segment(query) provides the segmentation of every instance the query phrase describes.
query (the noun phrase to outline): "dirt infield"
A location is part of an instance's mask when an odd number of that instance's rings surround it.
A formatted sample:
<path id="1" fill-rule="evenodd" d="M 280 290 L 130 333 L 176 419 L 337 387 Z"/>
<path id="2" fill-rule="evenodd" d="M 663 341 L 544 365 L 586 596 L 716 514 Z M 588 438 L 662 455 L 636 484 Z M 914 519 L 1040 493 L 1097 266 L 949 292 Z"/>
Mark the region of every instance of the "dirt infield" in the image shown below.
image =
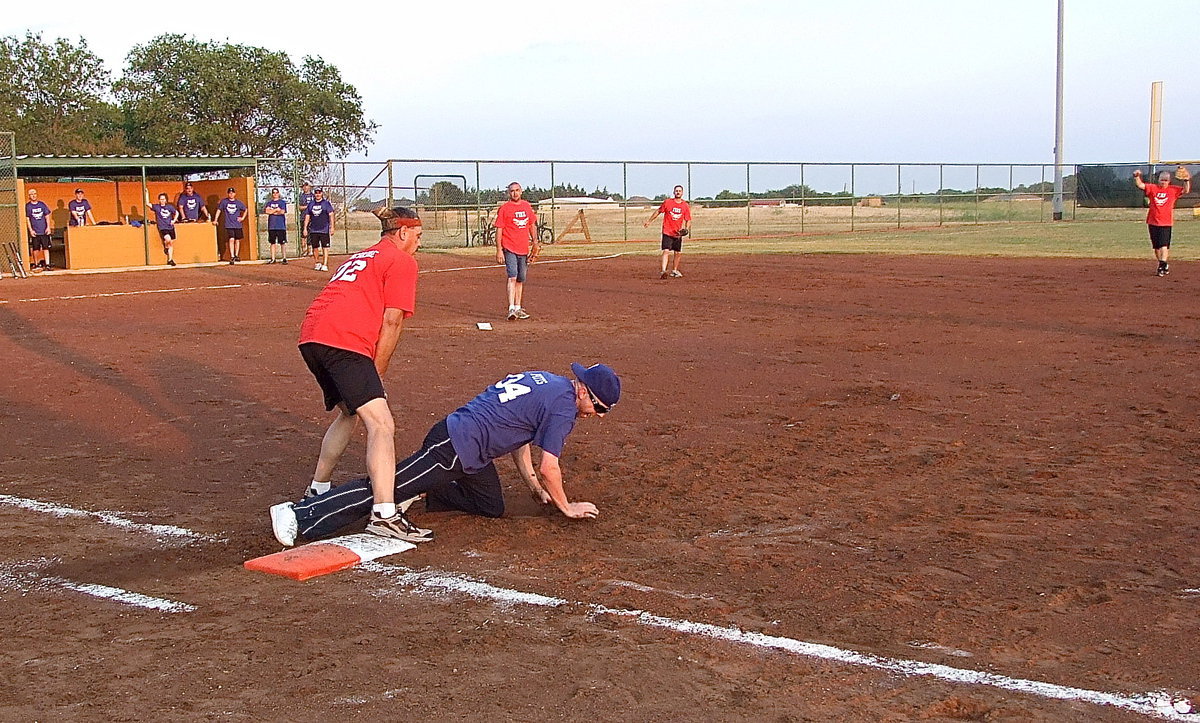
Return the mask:
<path id="1" fill-rule="evenodd" d="M 315 720 L 319 719 L 634 720 L 1146 720 L 1143 715 L 1106 706 L 814 658 L 651 624 L 616 609 L 788 638 L 878 656 L 1125 695 L 1161 690 L 1200 694 L 1200 508 L 1197 409 L 1200 404 L 1200 267 L 1179 263 L 1167 279 L 1152 276 L 1153 262 L 765 255 L 685 258 L 684 279 L 659 281 L 653 256 L 533 266 L 526 298 L 532 321 L 506 323 L 499 268 L 425 274 L 388 379 L 402 455 L 417 445 L 431 424 L 505 373 L 538 368 L 565 373 L 570 361 L 609 362 L 623 377 L 625 398 L 611 416 L 580 421 L 562 458 L 570 496 L 600 506 L 596 521 L 568 521 L 529 500 L 507 459 L 499 465 L 509 494 L 505 520 L 417 512 L 439 540 L 387 561 L 392 568 L 343 572 L 305 583 L 244 571 L 241 562 L 276 550 L 265 509 L 303 491 L 327 419 L 294 345 L 300 317 L 325 278 L 298 264 L 0 281 L 1 494 L 3 637 L 9 663 L 0 679 L 0 718 L 8 720 Z M 80 592 L 62 582 L 99 584 L 196 608 L 166 613 Z M 55 515 L 18 500 L 113 513 L 127 522 Z M 434 573 L 493 585 L 485 596 L 441 588 Z M 362 434 L 342 462 L 340 480 L 362 473 Z M 476 259 L 429 253 L 424 270 L 476 265 Z M 188 540 L 137 525 L 174 525 L 208 537 Z M 534 605 L 502 591 L 532 592 L 555 600 Z"/>

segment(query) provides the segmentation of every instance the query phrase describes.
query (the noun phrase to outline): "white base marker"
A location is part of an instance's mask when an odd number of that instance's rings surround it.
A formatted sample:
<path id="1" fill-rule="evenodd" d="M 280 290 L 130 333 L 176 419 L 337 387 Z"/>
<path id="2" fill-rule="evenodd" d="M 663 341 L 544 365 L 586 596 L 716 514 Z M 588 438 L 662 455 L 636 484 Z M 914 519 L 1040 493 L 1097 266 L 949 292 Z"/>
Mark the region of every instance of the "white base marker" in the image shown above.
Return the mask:
<path id="1" fill-rule="evenodd" d="M 138 523 L 111 512 L 102 511 L 96 512 L 78 509 L 62 505 L 8 495 L 0 494 L 0 504 L 8 505 L 31 511 L 51 514 L 57 517 L 92 517 L 104 524 L 127 529 L 133 531 L 151 534 L 157 537 L 171 537 L 191 541 L 205 541 L 212 542 L 221 541 L 220 539 L 175 526 Z"/>
<path id="2" fill-rule="evenodd" d="M 745 631 L 740 629 L 665 617 L 638 610 L 620 609 L 594 604 L 588 604 L 498 587 L 462 576 L 435 571 L 419 572 L 402 567 L 373 562 L 360 566 L 364 570 L 385 575 L 401 584 L 437 592 L 453 592 L 506 605 L 526 604 L 544 607 L 583 607 L 591 616 L 608 615 L 630 619 L 642 625 L 672 630 L 679 633 L 785 652 L 805 657 L 882 670 L 909 676 L 926 676 L 953 683 L 988 686 L 1049 699 L 1084 702 L 1118 708 L 1160 719 L 1198 723 L 1200 716 L 1163 706 L 1161 691 L 1126 695 L 1067 686 L 918 661 L 879 656 L 785 637 Z"/>

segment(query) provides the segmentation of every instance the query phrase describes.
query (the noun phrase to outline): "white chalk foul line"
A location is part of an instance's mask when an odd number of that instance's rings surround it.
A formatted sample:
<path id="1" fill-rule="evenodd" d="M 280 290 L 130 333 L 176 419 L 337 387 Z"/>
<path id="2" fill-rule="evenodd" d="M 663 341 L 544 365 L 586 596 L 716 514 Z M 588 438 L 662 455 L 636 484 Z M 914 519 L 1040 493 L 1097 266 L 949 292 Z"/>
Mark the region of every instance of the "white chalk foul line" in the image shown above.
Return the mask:
<path id="1" fill-rule="evenodd" d="M 590 615 L 608 615 L 631 619 L 642 625 L 668 629 L 687 635 L 699 636 L 767 649 L 777 650 L 806 657 L 883 670 L 910 676 L 925 676 L 960 684 L 983 685 L 1051 699 L 1085 702 L 1119 708 L 1162 719 L 1195 722 L 1200 720 L 1200 715 L 1182 713 L 1163 705 L 1163 692 L 1123 695 L 1006 676 L 933 663 L 885 657 L 779 636 L 750 632 L 735 628 L 669 618 L 638 610 L 610 608 L 602 605 L 578 603 L 559 598 L 498 587 L 485 582 L 443 572 L 422 572 L 378 562 L 369 562 L 358 566 L 366 571 L 382 574 L 403 585 L 441 593 L 450 592 L 507 605 L 522 604 L 554 608 L 568 606 L 584 608 Z"/>
<path id="2" fill-rule="evenodd" d="M 153 535 L 162 538 L 175 538 L 187 541 L 198 541 L 217 542 L 221 539 L 175 526 L 139 523 L 110 512 L 102 511 L 97 512 L 78 509 L 62 505 L 4 494 L 0 494 L 0 504 L 8 505 L 31 511 L 50 514 L 59 517 L 91 517 L 104 524 Z"/>
<path id="3" fill-rule="evenodd" d="M 26 591 L 48 586 L 57 587 L 108 600 L 123 604 L 170 613 L 189 612 L 196 610 L 196 606 L 181 602 L 144 595 L 120 588 L 105 585 L 75 582 L 61 577 L 42 575 L 40 570 L 56 561 L 46 558 L 0 565 L 0 591 L 14 588 Z"/>
<path id="4" fill-rule="evenodd" d="M 119 588 L 99 584 L 77 583 L 61 578 L 47 577 L 44 581 L 67 589 L 95 597 L 107 599 L 123 604 L 172 613 L 196 611 L 196 606 L 181 602 L 144 595 Z"/>
<path id="5" fill-rule="evenodd" d="M 10 300 L 0 300 L 0 304 L 86 299 L 152 294 L 175 293 L 191 291 L 229 289 L 247 287 L 270 285 L 274 282 L 262 282 L 249 284 L 231 284 L 195 287 L 186 287 L 119 292 L 113 292 L 77 295 L 33 298 Z"/>

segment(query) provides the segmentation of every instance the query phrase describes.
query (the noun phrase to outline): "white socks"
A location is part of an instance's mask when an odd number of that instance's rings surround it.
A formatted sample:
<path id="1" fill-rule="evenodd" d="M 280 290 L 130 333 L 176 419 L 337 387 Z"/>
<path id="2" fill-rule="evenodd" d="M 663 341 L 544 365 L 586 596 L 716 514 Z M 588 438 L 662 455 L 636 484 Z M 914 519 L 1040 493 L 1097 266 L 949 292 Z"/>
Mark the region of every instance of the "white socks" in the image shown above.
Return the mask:
<path id="1" fill-rule="evenodd" d="M 374 513 L 383 518 L 389 518 L 395 516 L 397 513 L 397 505 L 393 502 L 391 503 L 375 503 L 372 509 Z"/>
<path id="2" fill-rule="evenodd" d="M 331 482 L 320 482 L 313 480 L 310 485 L 310 489 L 317 494 L 322 494 L 328 491 L 331 487 Z"/>

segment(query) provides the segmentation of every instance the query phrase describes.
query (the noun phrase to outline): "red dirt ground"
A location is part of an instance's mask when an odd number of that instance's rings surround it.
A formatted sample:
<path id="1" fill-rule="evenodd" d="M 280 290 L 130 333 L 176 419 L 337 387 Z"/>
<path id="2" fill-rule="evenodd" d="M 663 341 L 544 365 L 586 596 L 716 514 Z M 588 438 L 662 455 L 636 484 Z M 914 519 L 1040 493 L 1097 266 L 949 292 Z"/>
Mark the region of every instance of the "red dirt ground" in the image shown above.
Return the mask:
<path id="1" fill-rule="evenodd" d="M 402 455 L 415 447 L 431 424 L 507 372 L 538 368 L 566 373 L 570 361 L 608 362 L 623 376 L 625 397 L 613 415 L 581 421 L 563 456 L 570 496 L 601 507 L 596 521 L 571 521 L 536 506 L 505 460 L 510 516 L 500 520 L 417 513 L 439 539 L 387 562 L 467 575 L 497 586 L 1022 678 L 1127 694 L 1164 689 L 1198 693 L 1200 587 L 1197 408 L 1200 397 L 1200 270 L 1184 263 L 1160 280 L 1145 262 L 798 255 L 686 258 L 684 280 L 658 281 L 652 256 L 533 267 L 526 302 L 533 321 L 505 323 L 500 269 L 425 274 L 388 380 Z M 242 570 L 243 560 L 276 551 L 265 509 L 303 491 L 327 419 L 294 345 L 300 316 L 324 278 L 302 266 L 246 266 L 0 281 L 0 356 L 8 369 L 0 386 L 0 492 L 196 530 L 226 541 L 173 547 L 119 528 L 0 505 L 5 673 L 0 679 L 0 718 L 8 720 L 271 720 L 457 718 L 500 720 L 1144 720 L 1132 712 L 826 662 L 652 628 L 575 606 L 552 609 L 427 594 L 362 570 L 302 583 Z M 171 615 L 18 581 L 24 563 L 42 564 L 41 573 L 195 604 L 197 611 Z M 231 289 L 33 302 L 23 298 L 228 284 L 254 284 Z M 362 435 L 342 462 L 341 480 L 362 473 Z M 423 269 L 476 264 L 477 259 L 427 253 Z"/>

